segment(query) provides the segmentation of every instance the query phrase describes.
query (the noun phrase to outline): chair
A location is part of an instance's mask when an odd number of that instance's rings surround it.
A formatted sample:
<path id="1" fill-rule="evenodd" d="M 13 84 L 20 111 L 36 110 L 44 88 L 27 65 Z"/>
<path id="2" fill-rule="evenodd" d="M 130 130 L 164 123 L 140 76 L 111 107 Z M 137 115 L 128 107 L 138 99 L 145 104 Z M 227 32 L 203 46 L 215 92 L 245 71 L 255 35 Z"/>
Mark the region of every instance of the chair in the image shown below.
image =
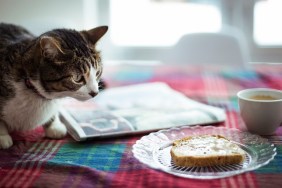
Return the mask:
<path id="1" fill-rule="evenodd" d="M 182 37 L 175 46 L 169 49 L 164 57 L 163 61 L 166 62 L 192 64 L 223 64 L 236 66 L 237 65 L 239 66 L 246 65 L 249 60 L 249 56 L 248 49 L 244 40 L 244 37 L 237 32 L 232 31 L 228 30 L 217 33 L 201 33 L 187 34 Z"/>

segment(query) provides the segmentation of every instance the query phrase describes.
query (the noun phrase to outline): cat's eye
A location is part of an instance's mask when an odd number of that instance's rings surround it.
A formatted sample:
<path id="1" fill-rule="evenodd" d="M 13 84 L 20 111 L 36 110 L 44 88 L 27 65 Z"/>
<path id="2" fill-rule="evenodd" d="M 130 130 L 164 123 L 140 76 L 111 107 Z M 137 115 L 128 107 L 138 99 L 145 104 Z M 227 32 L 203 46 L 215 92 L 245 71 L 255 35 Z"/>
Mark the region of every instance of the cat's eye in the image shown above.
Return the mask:
<path id="1" fill-rule="evenodd" d="M 77 83 L 80 83 L 84 81 L 84 79 L 83 75 L 74 75 L 73 77 L 72 75 L 72 80 Z"/>

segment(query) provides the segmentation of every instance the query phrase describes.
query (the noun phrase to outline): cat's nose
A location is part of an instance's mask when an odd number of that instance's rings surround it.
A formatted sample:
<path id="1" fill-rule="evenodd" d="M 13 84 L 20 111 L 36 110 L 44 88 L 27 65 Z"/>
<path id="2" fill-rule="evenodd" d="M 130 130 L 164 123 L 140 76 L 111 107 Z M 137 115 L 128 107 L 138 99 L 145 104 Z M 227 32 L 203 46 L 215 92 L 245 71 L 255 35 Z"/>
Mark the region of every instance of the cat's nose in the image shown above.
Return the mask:
<path id="1" fill-rule="evenodd" d="M 89 94 L 90 96 L 94 97 L 99 93 L 97 93 L 93 91 L 92 90 Z"/>

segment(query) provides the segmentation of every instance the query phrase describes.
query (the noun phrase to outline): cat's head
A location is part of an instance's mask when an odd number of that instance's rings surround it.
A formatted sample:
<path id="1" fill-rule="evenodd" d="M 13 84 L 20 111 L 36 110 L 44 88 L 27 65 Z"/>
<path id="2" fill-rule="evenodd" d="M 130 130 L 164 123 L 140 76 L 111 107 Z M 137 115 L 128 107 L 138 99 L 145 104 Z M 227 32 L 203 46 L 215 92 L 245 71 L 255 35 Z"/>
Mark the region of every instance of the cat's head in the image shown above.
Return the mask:
<path id="1" fill-rule="evenodd" d="M 87 100 L 98 94 L 99 90 L 99 82 L 102 72 L 102 66 L 100 54 L 95 48 L 97 41 L 107 32 L 108 28 L 107 26 L 102 26 L 86 31 L 80 31 L 80 32 L 73 30 L 59 29 L 48 32 L 42 35 L 38 39 L 38 43 L 39 49 L 38 58 L 40 62 L 38 74 L 37 82 L 33 83 L 40 94 L 49 99 L 52 99 L 66 97 L 72 97 L 81 100 Z"/>

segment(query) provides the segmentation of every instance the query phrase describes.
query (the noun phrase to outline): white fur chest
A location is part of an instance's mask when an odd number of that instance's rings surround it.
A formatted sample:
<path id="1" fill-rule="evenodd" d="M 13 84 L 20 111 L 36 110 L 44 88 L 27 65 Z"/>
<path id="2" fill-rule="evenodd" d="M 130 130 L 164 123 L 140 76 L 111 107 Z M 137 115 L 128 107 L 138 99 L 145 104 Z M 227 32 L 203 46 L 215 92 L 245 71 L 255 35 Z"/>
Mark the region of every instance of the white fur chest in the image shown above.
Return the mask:
<path id="1" fill-rule="evenodd" d="M 24 130 L 29 130 L 34 128 L 45 123 L 56 114 L 58 113 L 59 107 L 59 100 L 45 100 L 41 98 L 35 93 L 28 89 L 26 87 L 23 83 L 16 83 L 14 84 L 16 91 L 16 96 L 8 101 L 4 106 L 3 115 L 3 120 L 7 123 L 9 131 Z"/>

